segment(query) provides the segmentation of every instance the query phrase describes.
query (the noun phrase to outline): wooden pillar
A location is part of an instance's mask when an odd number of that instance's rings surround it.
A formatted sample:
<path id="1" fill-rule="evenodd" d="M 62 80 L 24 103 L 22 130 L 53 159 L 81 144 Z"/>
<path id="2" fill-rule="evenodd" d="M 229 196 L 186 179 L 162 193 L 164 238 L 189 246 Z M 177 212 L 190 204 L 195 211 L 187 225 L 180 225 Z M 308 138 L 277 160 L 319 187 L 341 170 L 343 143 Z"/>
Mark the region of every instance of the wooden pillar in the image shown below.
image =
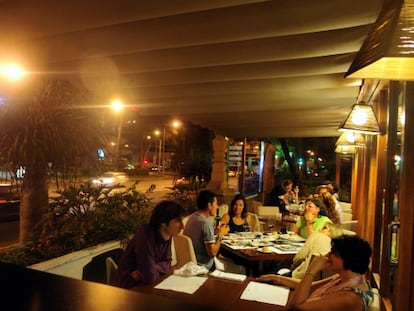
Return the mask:
<path id="1" fill-rule="evenodd" d="M 395 307 L 395 310 L 414 310 L 414 298 L 412 294 L 414 290 L 414 254 L 414 203 L 413 196 L 414 174 L 414 82 L 407 82 L 405 96 L 405 124 L 403 142 L 402 162 L 400 184 L 399 202 L 398 209 L 399 207 L 398 215 L 400 220 L 399 253 L 398 265 L 395 283 L 395 294 L 393 306 Z"/>

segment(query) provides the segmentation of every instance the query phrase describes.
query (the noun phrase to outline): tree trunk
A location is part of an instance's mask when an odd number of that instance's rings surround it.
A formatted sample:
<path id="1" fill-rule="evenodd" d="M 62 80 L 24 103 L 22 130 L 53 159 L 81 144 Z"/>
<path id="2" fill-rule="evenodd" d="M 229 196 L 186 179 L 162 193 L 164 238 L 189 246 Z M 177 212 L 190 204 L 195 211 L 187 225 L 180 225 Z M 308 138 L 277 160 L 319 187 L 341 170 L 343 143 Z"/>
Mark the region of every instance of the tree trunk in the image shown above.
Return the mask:
<path id="1" fill-rule="evenodd" d="M 43 213 L 47 209 L 48 203 L 48 183 L 47 172 L 45 168 L 28 168 L 22 186 L 22 194 L 20 208 L 20 234 L 19 236 L 20 244 L 23 244 L 26 239 L 31 236 L 37 223 L 39 223 Z"/>
<path id="2" fill-rule="evenodd" d="M 295 185 L 297 185 L 299 180 L 299 176 L 296 165 L 294 161 L 290 155 L 289 151 L 288 144 L 285 138 L 281 138 L 280 141 L 284 155 L 285 159 L 287 162 L 293 177 L 292 180 Z"/>

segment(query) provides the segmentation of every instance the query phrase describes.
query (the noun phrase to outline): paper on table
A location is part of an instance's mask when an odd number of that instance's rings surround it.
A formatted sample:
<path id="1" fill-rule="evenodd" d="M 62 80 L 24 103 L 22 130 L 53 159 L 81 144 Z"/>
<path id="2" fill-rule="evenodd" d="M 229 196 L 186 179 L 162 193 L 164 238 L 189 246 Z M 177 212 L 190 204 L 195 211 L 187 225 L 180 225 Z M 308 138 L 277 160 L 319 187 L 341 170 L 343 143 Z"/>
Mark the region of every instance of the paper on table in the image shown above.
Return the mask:
<path id="1" fill-rule="evenodd" d="M 278 305 L 285 306 L 287 302 L 289 294 L 289 289 L 284 287 L 256 282 L 249 282 L 249 283 L 243 292 L 240 298 L 245 300 L 249 300 L 263 302 Z"/>
<path id="2" fill-rule="evenodd" d="M 207 277 L 192 276 L 188 277 L 187 275 L 186 277 L 175 275 L 171 275 L 165 279 L 153 288 L 159 289 L 170 290 L 192 294 L 198 290 L 204 283 L 207 279 Z"/>

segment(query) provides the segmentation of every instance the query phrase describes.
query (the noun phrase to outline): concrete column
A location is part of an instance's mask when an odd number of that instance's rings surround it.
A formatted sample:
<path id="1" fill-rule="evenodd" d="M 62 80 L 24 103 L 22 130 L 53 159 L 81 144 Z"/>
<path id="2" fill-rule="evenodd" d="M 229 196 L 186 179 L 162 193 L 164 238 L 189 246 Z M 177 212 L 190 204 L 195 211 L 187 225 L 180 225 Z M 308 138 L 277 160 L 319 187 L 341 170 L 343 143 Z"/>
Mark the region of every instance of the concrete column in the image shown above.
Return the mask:
<path id="1" fill-rule="evenodd" d="M 224 196 L 228 191 L 228 184 L 226 176 L 226 162 L 225 153 L 226 155 L 227 142 L 223 135 L 217 135 L 213 141 L 213 145 L 214 153 L 212 167 L 212 173 L 211 180 L 208 186 L 208 189 L 216 193 L 219 200 L 219 204 L 224 203 Z"/>

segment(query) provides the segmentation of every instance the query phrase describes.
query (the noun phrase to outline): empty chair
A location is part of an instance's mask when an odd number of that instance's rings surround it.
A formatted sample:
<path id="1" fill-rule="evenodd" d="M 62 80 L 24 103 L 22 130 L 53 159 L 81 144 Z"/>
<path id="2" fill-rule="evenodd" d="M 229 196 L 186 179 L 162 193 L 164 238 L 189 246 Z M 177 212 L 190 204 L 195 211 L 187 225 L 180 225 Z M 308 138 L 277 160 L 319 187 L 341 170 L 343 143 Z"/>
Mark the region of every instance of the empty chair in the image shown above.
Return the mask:
<path id="1" fill-rule="evenodd" d="M 251 220 L 249 224 L 250 230 L 250 231 L 255 232 L 262 232 L 263 230 L 262 228 L 257 214 L 253 213 L 249 213 L 251 218 Z"/>
<path id="2" fill-rule="evenodd" d="M 339 203 L 343 211 L 351 211 L 352 214 L 352 207 L 351 203 L 343 202 L 344 201 L 339 201 Z"/>
<path id="3" fill-rule="evenodd" d="M 221 217 L 225 214 L 229 212 L 229 206 L 226 204 L 221 204 L 220 206 L 219 204 L 218 211 L 220 217 Z"/>
<path id="4" fill-rule="evenodd" d="M 355 231 L 356 233 L 358 226 L 358 220 L 351 220 L 349 221 L 344 221 L 341 223 L 341 227 L 346 230 Z"/>
<path id="5" fill-rule="evenodd" d="M 368 307 L 368 311 L 380 311 L 381 309 L 381 299 L 380 294 L 377 288 L 373 288 L 372 290 L 374 294 L 374 298 L 372 302 Z"/>
<path id="6" fill-rule="evenodd" d="M 113 278 L 117 271 L 118 267 L 118 266 L 115 262 L 112 257 L 106 257 L 105 264 L 106 262 L 106 283 L 108 284 L 112 284 L 112 282 Z"/>
<path id="7" fill-rule="evenodd" d="M 352 214 L 348 213 L 343 213 L 343 222 L 347 221 L 351 221 L 352 219 Z"/>
<path id="8" fill-rule="evenodd" d="M 97 282 L 105 284 L 107 282 L 106 277 L 106 258 L 111 257 L 115 263 L 119 262 L 121 257 L 124 252 L 122 248 L 116 248 L 118 249 L 113 249 L 102 253 L 96 256 L 94 256 L 90 262 L 84 266 L 82 273 L 82 280 Z"/>
<path id="9" fill-rule="evenodd" d="M 197 261 L 193 246 L 193 244 L 191 238 L 183 234 L 179 234 L 175 236 L 173 236 L 173 241 L 176 259 L 176 263 L 180 266 L 182 266 L 191 261 L 197 265 Z"/>
<path id="10" fill-rule="evenodd" d="M 276 206 L 266 206 L 260 205 L 262 206 L 257 206 L 257 212 L 258 216 L 267 217 L 277 217 L 279 214 L 279 208 Z"/>

